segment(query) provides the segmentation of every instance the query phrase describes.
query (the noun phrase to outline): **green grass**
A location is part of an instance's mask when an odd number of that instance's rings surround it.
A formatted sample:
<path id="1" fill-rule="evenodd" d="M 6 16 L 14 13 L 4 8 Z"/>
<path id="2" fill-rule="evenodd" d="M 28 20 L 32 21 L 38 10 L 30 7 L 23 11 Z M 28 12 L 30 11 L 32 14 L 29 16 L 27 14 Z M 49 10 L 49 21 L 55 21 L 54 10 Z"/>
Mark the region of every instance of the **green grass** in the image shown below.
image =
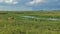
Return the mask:
<path id="1" fill-rule="evenodd" d="M 20 17 L 23 16 L 32 16 L 40 18 L 56 18 L 60 19 L 60 12 L 58 11 L 54 11 L 56 12 L 52 11 L 50 12 L 46 11 L 48 12 L 40 11 L 36 11 L 35 12 L 33 11 L 34 12 L 30 11 L 16 12 L 12 12 L 14 11 L 8 12 L 2 12 L 1 10 L 0 15 L 0 34 L 60 34 L 60 21 L 56 20 L 48 20 L 40 19 L 28 18 Z M 14 18 L 12 18 L 9 17 L 13 17 Z M 7 18 L 11 18 L 10 19 L 9 19 Z"/>

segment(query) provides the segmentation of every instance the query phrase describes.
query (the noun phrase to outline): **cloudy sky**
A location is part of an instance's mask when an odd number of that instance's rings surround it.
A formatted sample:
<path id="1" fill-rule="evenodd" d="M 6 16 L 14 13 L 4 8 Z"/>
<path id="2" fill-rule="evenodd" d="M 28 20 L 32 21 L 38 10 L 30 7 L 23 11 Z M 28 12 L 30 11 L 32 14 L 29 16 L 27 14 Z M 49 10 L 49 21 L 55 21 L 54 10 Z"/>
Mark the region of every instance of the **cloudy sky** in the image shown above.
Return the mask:
<path id="1" fill-rule="evenodd" d="M 0 10 L 60 10 L 60 0 L 0 0 Z"/>

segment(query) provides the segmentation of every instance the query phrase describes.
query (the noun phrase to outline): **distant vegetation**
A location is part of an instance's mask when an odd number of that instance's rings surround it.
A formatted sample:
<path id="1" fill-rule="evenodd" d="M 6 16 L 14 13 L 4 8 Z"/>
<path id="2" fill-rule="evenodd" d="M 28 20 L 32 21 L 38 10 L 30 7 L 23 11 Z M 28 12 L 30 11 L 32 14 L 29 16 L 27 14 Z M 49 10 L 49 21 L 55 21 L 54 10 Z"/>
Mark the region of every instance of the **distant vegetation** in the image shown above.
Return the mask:
<path id="1" fill-rule="evenodd" d="M 15 11 L 1 11 L 0 14 L 0 34 L 60 34 L 60 20 L 49 20 L 43 19 L 43 18 L 55 18 L 60 19 L 60 11 L 59 10 L 57 11 L 34 11 L 36 12 L 32 11 L 20 11 L 22 12 L 17 11 L 13 12 Z M 38 18 L 42 18 L 40 19 L 31 18 L 21 17 L 24 16 L 33 16 Z"/>

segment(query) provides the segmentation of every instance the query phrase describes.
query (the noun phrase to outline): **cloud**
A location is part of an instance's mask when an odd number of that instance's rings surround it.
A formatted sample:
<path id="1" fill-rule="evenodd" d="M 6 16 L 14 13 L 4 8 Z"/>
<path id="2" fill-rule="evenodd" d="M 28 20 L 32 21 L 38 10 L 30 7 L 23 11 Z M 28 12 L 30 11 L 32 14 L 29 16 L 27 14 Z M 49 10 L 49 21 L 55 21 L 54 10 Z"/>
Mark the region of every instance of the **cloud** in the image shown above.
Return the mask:
<path id="1" fill-rule="evenodd" d="M 9 4 L 15 4 L 19 3 L 15 0 L 0 0 L 0 3 L 4 3 L 2 2 Z"/>
<path id="2" fill-rule="evenodd" d="M 47 4 L 49 4 L 47 5 L 56 3 L 60 2 L 60 0 L 33 0 L 26 3 L 28 6 L 36 5 L 40 5 Z"/>
<path id="3" fill-rule="evenodd" d="M 42 0 L 33 0 L 27 3 L 28 4 L 32 5 L 35 4 L 42 3 L 44 1 Z"/>
<path id="4" fill-rule="evenodd" d="M 47 10 L 51 9 L 49 10 L 56 9 L 54 10 L 59 9 L 60 9 L 60 0 L 43 0 L 45 1 L 40 4 L 39 2 L 39 4 L 35 4 L 33 7 L 34 10 Z"/>
<path id="5" fill-rule="evenodd" d="M 0 0 L 0 9 L 5 10 L 34 10 L 47 9 L 55 9 L 60 8 L 60 0 Z M 1 8 L 1 6 L 2 6 L 2 7 Z"/>
<path id="6" fill-rule="evenodd" d="M 4 1 L 5 0 L 0 0 L 0 3 Z"/>

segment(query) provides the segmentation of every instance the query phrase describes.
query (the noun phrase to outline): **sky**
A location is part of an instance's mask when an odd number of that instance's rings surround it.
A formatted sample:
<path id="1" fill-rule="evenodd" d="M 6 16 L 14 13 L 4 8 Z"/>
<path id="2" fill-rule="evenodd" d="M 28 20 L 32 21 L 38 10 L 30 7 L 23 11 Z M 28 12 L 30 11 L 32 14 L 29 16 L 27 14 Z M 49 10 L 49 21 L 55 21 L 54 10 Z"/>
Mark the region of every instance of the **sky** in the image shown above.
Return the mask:
<path id="1" fill-rule="evenodd" d="M 13 11 L 17 10 L 19 11 L 22 10 L 60 10 L 60 0 L 0 0 L 0 10 L 5 10 L 3 11 L 8 10 L 10 11 L 15 10 Z"/>

